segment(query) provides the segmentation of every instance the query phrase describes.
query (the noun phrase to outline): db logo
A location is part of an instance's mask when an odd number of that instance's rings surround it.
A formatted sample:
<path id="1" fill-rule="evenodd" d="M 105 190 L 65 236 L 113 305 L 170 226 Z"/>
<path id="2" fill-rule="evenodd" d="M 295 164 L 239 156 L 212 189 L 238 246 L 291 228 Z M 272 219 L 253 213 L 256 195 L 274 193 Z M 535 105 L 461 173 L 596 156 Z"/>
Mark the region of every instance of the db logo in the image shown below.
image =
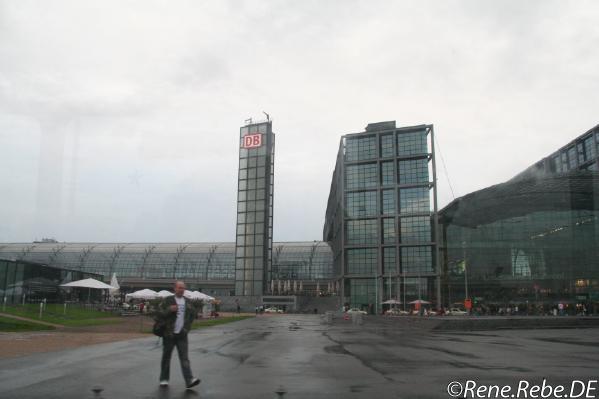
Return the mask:
<path id="1" fill-rule="evenodd" d="M 243 138 L 243 142 L 242 147 L 247 149 L 248 148 L 253 148 L 260 147 L 262 144 L 262 134 L 258 133 L 257 134 L 253 134 L 244 136 Z"/>

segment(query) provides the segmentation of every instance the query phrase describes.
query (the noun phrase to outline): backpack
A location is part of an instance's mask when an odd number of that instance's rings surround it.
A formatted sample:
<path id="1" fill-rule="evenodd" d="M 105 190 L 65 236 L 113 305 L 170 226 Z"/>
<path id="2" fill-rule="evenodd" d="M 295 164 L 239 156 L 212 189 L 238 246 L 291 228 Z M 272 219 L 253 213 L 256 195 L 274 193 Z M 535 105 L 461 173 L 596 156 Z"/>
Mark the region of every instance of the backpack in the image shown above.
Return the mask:
<path id="1" fill-rule="evenodd" d="M 163 337 L 165 333 L 166 329 L 166 322 L 163 320 L 156 320 L 153 326 L 152 330 L 153 334 L 159 337 Z"/>

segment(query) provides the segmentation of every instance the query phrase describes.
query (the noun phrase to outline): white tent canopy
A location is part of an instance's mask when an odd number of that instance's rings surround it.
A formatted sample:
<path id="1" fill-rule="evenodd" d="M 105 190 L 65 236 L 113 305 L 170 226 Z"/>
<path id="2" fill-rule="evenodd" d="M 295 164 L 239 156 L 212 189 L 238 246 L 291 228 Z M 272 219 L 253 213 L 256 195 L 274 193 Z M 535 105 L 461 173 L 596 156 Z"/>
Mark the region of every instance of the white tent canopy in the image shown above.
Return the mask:
<path id="1" fill-rule="evenodd" d="M 431 302 L 424 300 L 419 299 L 417 300 L 415 300 L 408 303 L 410 304 L 431 304 Z"/>
<path id="2" fill-rule="evenodd" d="M 381 303 L 384 304 L 391 304 L 389 305 L 398 304 L 402 304 L 402 302 L 395 299 L 390 299 Z"/>
<path id="3" fill-rule="evenodd" d="M 175 294 L 171 292 L 166 290 L 159 291 L 161 292 L 156 292 L 150 289 L 143 289 L 126 295 L 126 299 L 149 299 L 162 298 L 169 297 Z M 193 291 L 185 290 L 184 296 L 189 299 L 195 299 L 207 301 L 211 301 L 215 299 L 214 298 L 198 291 Z"/>
<path id="4" fill-rule="evenodd" d="M 59 285 L 62 287 L 76 287 L 80 288 L 101 289 L 113 289 L 117 288 L 97 280 L 90 278 L 86 279 L 80 280 Z"/>
<path id="5" fill-rule="evenodd" d="M 184 296 L 189 299 L 197 299 L 206 301 L 210 301 L 214 300 L 214 298 L 198 291 L 191 291 L 187 290 L 184 292 Z"/>
<path id="6" fill-rule="evenodd" d="M 153 299 L 157 297 L 157 293 L 154 291 L 150 289 L 141 289 L 143 290 L 136 291 L 132 293 L 126 295 L 127 300 L 128 299 Z"/>

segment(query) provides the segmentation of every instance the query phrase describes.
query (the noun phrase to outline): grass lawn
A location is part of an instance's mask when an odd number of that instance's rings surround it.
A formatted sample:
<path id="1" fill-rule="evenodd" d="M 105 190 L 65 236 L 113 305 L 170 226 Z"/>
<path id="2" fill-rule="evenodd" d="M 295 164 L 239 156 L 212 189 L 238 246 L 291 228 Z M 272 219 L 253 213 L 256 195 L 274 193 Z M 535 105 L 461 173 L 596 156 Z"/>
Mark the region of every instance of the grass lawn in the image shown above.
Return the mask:
<path id="1" fill-rule="evenodd" d="M 63 304 L 47 304 L 43 314 L 42 318 L 39 318 L 39 304 L 25 304 L 24 306 L 18 305 L 6 306 L 5 313 L 47 322 L 69 326 L 86 326 L 113 323 L 116 319 L 107 319 L 116 316 L 108 312 L 103 312 L 83 309 L 76 305 L 67 305 L 67 310 L 65 315 Z"/>
<path id="2" fill-rule="evenodd" d="M 52 326 L 32 323 L 28 322 L 5 317 L 0 316 L 0 331 L 5 332 L 16 332 L 35 331 L 39 331 L 52 330 L 55 328 Z"/>

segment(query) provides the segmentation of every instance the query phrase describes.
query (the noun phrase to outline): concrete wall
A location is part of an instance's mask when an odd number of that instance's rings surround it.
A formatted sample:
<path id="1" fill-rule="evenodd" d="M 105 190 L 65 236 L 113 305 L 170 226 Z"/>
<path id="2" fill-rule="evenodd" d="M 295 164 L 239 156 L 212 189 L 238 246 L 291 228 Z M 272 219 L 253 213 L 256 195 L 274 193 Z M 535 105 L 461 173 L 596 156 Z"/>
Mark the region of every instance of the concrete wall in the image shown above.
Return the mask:
<path id="1" fill-rule="evenodd" d="M 237 299 L 241 308 L 241 312 L 254 312 L 256 307 L 261 304 L 262 296 L 224 296 L 216 298 L 221 301 L 221 303 L 218 310 L 228 312 L 232 311 L 236 311 L 236 304 L 235 300 Z"/>
<path id="2" fill-rule="evenodd" d="M 324 297 L 302 296 L 297 296 L 297 312 L 302 313 L 312 313 L 315 308 L 318 310 L 318 313 L 323 313 L 327 311 L 338 311 L 341 307 L 341 301 L 340 297 Z M 256 307 L 257 306 L 262 305 L 262 296 L 223 296 L 218 298 L 221 302 L 219 307 L 220 311 L 231 312 L 236 311 L 236 299 L 238 300 L 242 312 L 254 312 Z"/>
<path id="3" fill-rule="evenodd" d="M 298 312 L 303 313 L 312 313 L 314 309 L 317 309 L 319 314 L 325 313 L 327 311 L 337 311 L 341 309 L 341 298 L 337 296 L 327 297 L 322 297 L 302 296 L 297 299 Z"/>

